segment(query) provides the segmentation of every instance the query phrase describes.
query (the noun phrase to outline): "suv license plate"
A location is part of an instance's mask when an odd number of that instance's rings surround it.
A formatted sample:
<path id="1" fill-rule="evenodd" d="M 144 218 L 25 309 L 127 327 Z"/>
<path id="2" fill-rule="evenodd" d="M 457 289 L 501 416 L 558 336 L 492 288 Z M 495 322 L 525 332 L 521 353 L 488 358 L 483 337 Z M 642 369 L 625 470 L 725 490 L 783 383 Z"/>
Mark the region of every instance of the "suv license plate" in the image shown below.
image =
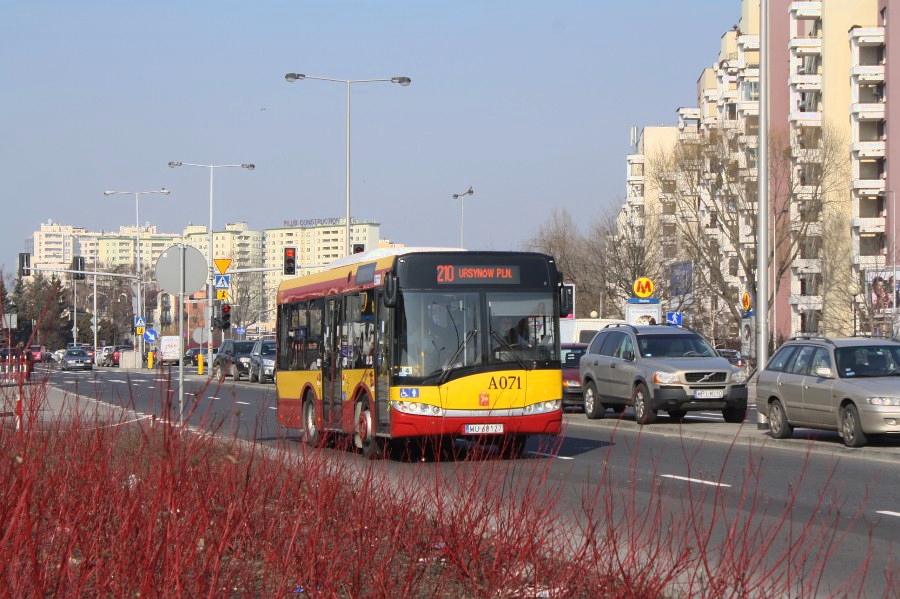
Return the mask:
<path id="1" fill-rule="evenodd" d="M 465 427 L 465 434 L 502 434 L 504 431 L 504 424 L 467 424 Z"/>
<path id="2" fill-rule="evenodd" d="M 724 391 L 720 389 L 709 389 L 703 390 L 699 389 L 694 391 L 694 399 L 715 399 L 724 397 Z"/>

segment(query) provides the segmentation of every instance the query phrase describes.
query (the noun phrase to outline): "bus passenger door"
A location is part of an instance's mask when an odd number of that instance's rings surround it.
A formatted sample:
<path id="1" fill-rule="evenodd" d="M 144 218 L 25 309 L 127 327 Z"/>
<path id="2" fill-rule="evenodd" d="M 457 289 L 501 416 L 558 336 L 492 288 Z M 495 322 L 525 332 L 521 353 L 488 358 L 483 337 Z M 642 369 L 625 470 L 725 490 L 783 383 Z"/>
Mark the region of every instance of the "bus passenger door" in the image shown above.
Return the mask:
<path id="1" fill-rule="evenodd" d="M 324 351 L 322 372 L 323 382 L 323 420 L 325 428 L 341 428 L 341 414 L 343 402 L 342 393 L 341 340 L 340 328 L 341 314 L 341 297 L 326 299 L 324 320 L 323 343 Z"/>

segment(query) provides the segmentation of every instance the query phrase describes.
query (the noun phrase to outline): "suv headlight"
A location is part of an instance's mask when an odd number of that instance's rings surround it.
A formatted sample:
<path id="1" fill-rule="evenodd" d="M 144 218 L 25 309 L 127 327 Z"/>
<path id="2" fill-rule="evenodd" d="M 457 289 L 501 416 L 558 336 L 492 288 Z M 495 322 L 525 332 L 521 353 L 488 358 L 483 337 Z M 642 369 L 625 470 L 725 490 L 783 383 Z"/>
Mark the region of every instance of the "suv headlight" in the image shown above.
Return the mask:
<path id="1" fill-rule="evenodd" d="M 865 400 L 868 404 L 876 406 L 900 406 L 900 398 L 892 397 L 867 397 Z"/>
<path id="2" fill-rule="evenodd" d="M 741 384 L 746 383 L 748 379 L 748 374 L 744 369 L 739 369 L 732 372 L 731 381 L 732 383 Z"/>
<path id="3" fill-rule="evenodd" d="M 679 382 L 678 374 L 674 373 L 660 371 L 654 372 L 653 380 L 655 383 L 662 384 L 674 384 Z"/>

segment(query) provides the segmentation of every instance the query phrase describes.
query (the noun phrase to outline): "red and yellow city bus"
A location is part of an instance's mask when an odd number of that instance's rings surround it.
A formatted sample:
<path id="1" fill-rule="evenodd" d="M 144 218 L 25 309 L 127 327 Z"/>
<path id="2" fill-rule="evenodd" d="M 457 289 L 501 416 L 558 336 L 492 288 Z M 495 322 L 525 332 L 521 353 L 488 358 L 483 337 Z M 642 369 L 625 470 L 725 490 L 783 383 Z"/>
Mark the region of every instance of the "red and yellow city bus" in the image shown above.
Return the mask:
<path id="1" fill-rule="evenodd" d="M 283 281 L 277 292 L 277 370 L 278 422 L 283 426 L 303 429 L 307 444 L 318 444 L 326 432 L 352 434 L 356 446 L 367 456 L 377 455 L 390 440 L 435 437 L 451 440 L 462 436 L 502 441 L 511 453 L 520 453 L 528 434 L 557 435 L 562 421 L 559 315 L 571 312 L 570 297 L 564 292 L 554 258 L 540 253 L 394 248 L 360 253 L 337 261 L 324 271 Z"/>

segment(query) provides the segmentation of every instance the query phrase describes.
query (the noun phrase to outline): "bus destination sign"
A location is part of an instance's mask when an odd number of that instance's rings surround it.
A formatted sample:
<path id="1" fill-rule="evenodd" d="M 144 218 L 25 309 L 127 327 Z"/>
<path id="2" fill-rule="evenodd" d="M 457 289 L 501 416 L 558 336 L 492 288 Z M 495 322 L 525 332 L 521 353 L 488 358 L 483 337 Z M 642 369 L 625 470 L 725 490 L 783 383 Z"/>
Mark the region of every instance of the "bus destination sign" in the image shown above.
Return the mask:
<path id="1" fill-rule="evenodd" d="M 520 267 L 516 265 L 504 265 L 500 266 L 488 265 L 473 265 L 437 264 L 436 269 L 436 280 L 438 284 L 520 284 Z"/>

